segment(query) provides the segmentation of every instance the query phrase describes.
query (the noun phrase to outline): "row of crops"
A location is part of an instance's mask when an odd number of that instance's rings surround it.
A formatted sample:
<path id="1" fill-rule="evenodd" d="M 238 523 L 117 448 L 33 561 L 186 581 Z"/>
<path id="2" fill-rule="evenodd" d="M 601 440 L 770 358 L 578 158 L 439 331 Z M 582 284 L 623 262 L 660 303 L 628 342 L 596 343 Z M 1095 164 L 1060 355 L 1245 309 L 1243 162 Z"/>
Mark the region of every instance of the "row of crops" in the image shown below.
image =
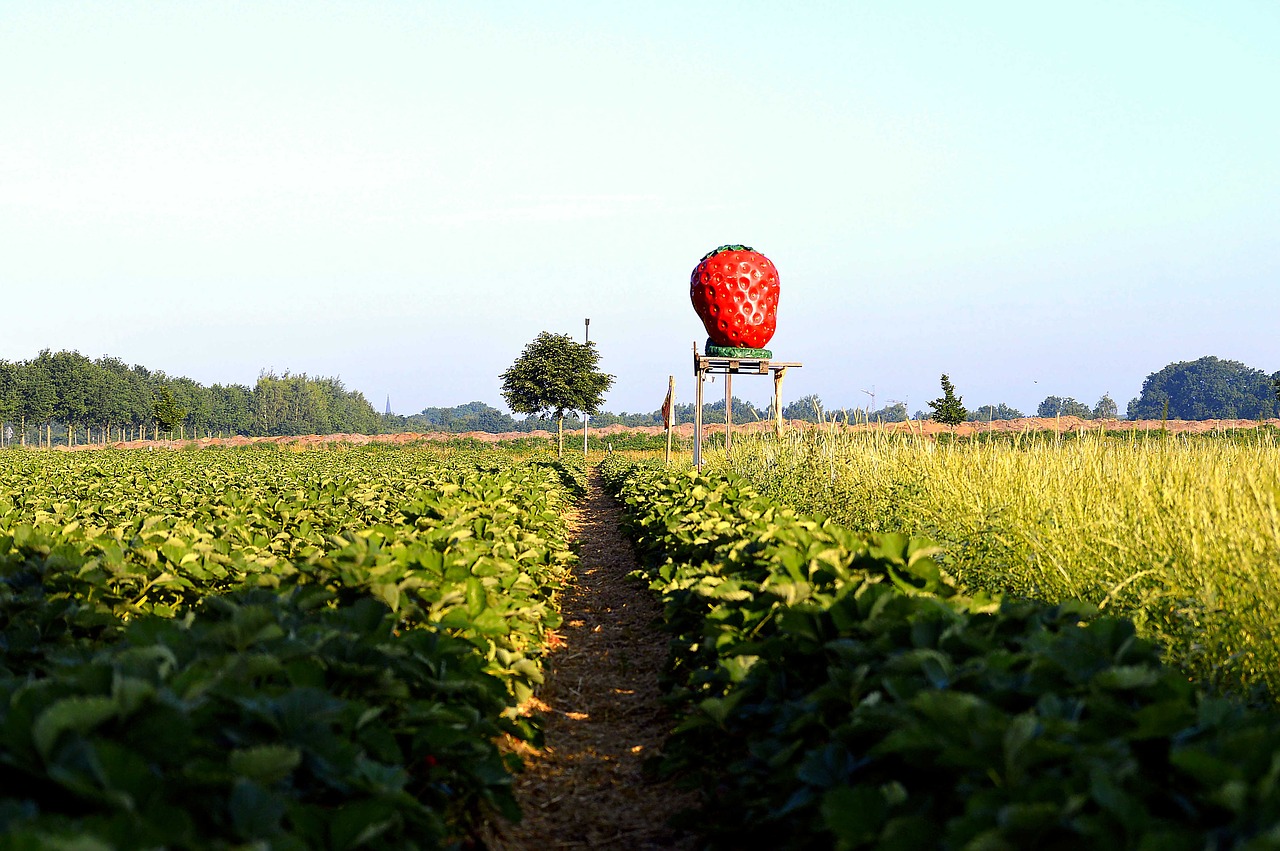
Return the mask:
<path id="1" fill-rule="evenodd" d="M 665 625 L 673 634 L 668 686 L 680 720 L 665 750 L 663 770 L 697 783 L 707 803 L 694 823 L 713 848 L 1120 848 L 1165 849 L 1272 848 L 1280 846 L 1280 716 L 1197 690 L 1182 671 L 1163 664 L 1154 643 L 1139 636 L 1131 619 L 1103 616 L 1088 602 L 1050 603 L 961 592 L 940 563 L 941 551 L 925 540 L 892 533 L 863 533 L 789 509 L 732 473 L 701 478 L 614 459 L 601 469 L 624 505 L 625 523 L 653 589 L 663 597 Z"/>
<path id="2" fill-rule="evenodd" d="M 275 451 L 0 453 L 0 848 L 437 848 L 464 842 L 486 814 L 518 815 L 511 792 L 512 758 L 498 749 L 501 735 L 536 741 L 538 731 L 513 709 L 540 681 L 544 636 L 560 622 L 554 601 L 572 561 L 562 511 L 582 482 L 582 471 L 549 462 L 518 462 L 499 454 L 455 455 L 443 450 L 368 447 L 298 453 Z"/>
<path id="3" fill-rule="evenodd" d="M 725 465 L 750 479 L 764 493 L 807 512 L 822 514 L 854 528 L 928 536 L 945 546 L 945 565 L 967 587 L 1056 602 L 1078 598 L 1135 619 L 1142 634 L 1159 640 L 1171 658 L 1207 687 L 1265 698 L 1280 696 L 1280 602 L 1273 592 L 1280 555 L 1280 444 L 1271 430 L 1250 429 L 1213 436 L 1164 436 L 1156 433 L 1094 434 L 1064 441 L 1056 435 L 1012 435 L 1000 440 L 939 442 L 914 436 L 822 430 L 791 434 L 785 441 L 738 439 Z"/>

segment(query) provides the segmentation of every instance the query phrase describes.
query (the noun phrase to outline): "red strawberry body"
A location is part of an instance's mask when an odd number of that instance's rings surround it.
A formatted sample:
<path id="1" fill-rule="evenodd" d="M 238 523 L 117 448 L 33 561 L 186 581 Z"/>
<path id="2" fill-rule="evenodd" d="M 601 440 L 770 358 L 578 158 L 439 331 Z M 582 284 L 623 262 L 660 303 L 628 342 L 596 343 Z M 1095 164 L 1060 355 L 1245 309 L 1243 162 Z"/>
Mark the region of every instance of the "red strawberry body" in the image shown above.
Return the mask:
<path id="1" fill-rule="evenodd" d="M 779 282 L 776 267 L 763 255 L 746 246 L 730 245 L 719 248 L 704 257 L 692 272 L 690 284 L 690 295 L 695 310 L 703 322 L 712 343 L 721 347 L 764 348 L 776 330 L 776 314 L 779 297 Z"/>

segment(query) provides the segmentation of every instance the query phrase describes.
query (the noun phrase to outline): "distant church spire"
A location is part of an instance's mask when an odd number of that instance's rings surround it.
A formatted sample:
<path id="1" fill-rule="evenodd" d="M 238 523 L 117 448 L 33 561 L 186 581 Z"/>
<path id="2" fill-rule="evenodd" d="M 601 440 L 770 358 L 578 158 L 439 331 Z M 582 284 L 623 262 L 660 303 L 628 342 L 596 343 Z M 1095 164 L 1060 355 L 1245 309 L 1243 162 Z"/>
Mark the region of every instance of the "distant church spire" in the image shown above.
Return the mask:
<path id="1" fill-rule="evenodd" d="M 389 399 L 389 394 L 387 397 L 385 414 L 389 416 L 392 412 Z"/>

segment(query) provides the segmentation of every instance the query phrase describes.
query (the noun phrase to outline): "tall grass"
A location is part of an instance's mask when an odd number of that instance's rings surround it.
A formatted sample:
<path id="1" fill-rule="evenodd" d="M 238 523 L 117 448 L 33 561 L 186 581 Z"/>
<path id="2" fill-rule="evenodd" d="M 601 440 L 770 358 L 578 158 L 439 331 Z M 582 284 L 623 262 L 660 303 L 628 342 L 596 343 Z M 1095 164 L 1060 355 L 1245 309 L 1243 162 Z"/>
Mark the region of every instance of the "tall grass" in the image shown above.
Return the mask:
<path id="1" fill-rule="evenodd" d="M 998 442 L 929 439 L 922 436 L 850 431 L 829 426 L 776 439 L 764 436 L 735 438 L 731 455 L 722 461 L 753 480 L 763 491 L 806 510 L 824 514 L 856 528 L 927 535 L 947 546 L 950 571 L 966 586 L 1055 601 L 1075 597 L 1133 617 L 1144 632 L 1164 642 L 1170 659 L 1211 687 L 1280 696 L 1280 598 L 1280 444 L 1269 431 L 1244 440 L 1137 433 L 1127 437 L 1093 434 L 1071 439 L 1025 435 Z"/>

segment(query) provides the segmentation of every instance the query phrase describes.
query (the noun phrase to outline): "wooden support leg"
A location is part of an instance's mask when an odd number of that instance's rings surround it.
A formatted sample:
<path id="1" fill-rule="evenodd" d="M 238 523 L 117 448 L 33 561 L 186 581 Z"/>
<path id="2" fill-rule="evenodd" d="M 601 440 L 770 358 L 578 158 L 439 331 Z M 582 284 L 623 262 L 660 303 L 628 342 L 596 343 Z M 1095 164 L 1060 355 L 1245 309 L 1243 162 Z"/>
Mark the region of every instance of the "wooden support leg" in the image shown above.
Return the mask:
<path id="1" fill-rule="evenodd" d="M 727 454 L 731 446 L 732 414 L 732 372 L 727 372 L 725 376 L 726 421 L 725 440 L 725 450 Z"/>
<path id="2" fill-rule="evenodd" d="M 674 376 L 669 376 L 669 387 L 668 398 L 670 407 L 666 419 L 666 446 L 664 463 L 669 465 L 671 456 L 672 442 L 672 433 L 674 414 L 675 397 L 674 388 Z"/>
<path id="3" fill-rule="evenodd" d="M 700 367 L 695 366 L 695 381 L 696 385 L 695 414 L 694 466 L 699 472 L 702 468 L 702 437 L 703 415 L 703 373 Z"/>
<path id="4" fill-rule="evenodd" d="M 783 426 L 783 419 L 781 403 L 781 390 L 786 371 L 786 366 L 774 371 L 774 395 L 773 399 L 775 420 L 775 432 L 777 437 L 781 438 Z"/>

